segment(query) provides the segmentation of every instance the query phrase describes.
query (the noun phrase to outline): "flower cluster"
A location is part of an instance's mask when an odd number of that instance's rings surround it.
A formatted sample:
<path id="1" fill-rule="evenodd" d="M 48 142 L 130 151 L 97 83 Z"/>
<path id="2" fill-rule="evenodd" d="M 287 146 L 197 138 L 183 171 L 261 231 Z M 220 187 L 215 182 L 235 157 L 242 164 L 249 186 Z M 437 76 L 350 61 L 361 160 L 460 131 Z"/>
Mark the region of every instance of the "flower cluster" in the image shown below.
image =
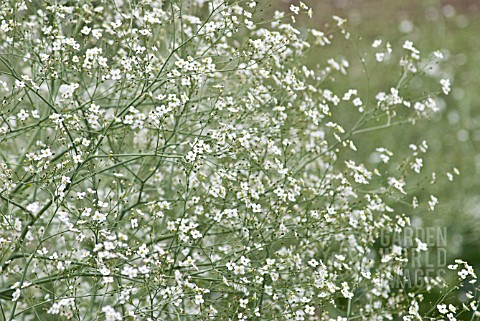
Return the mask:
<path id="1" fill-rule="evenodd" d="M 418 289 L 397 289 L 388 284 L 407 258 L 401 249 L 383 257 L 377 253 L 375 243 L 382 231 L 399 232 L 411 222 L 397 203 L 406 199 L 416 207 L 433 210 L 439 199 L 415 194 L 419 175 L 425 173 L 423 156 L 428 150 L 425 142 L 412 142 L 410 156 L 398 155 L 382 145 L 372 151 L 372 161 L 356 156 L 359 134 L 425 118 L 438 111 L 437 96 L 450 93 L 450 81 L 423 72 L 439 59 L 439 55 L 425 56 L 408 41 L 398 47 L 374 41 L 376 64 L 397 60 L 402 77 L 374 93 L 334 84 L 336 79 L 347 80 L 352 63 L 341 57 L 326 57 L 337 36 L 350 40 L 345 20 L 335 16 L 330 30 L 303 30 L 294 21 L 313 14 L 306 4 L 292 5 L 289 12 L 276 12 L 273 18 L 264 17 L 261 1 L 157 1 L 141 0 L 112 2 L 4 1 L 0 5 L 0 90 L 4 96 L 0 108 L 0 307 L 1 318 L 8 320 L 61 318 L 79 320 L 350 320 L 390 320 L 396 315 L 408 321 L 424 317 L 453 320 L 460 311 L 475 313 L 478 305 L 473 294 L 463 308 L 438 303 L 438 310 L 420 308 L 424 293 Z M 442 88 L 416 90 L 409 88 L 409 78 L 432 77 Z M 441 277 L 431 276 L 424 291 L 449 291 Z M 459 260 L 458 275 L 460 282 L 476 278 L 472 268 Z M 316 66 L 310 66 L 303 59 L 315 52 Z"/>

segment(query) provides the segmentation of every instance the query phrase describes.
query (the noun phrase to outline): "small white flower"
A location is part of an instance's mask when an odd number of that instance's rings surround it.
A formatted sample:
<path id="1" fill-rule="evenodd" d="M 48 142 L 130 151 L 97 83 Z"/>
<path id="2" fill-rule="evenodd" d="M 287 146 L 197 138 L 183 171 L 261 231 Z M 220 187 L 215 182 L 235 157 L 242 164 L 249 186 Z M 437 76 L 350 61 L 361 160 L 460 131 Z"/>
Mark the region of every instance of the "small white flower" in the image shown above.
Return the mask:
<path id="1" fill-rule="evenodd" d="M 26 207 L 27 210 L 34 214 L 36 214 L 40 208 L 40 204 L 38 202 L 35 202 L 31 203 L 27 206 Z"/>
<path id="2" fill-rule="evenodd" d="M 305 308 L 305 313 L 312 316 L 315 315 L 315 307 L 308 305 L 306 305 Z"/>
<path id="3" fill-rule="evenodd" d="M 314 268 L 318 266 L 319 264 L 320 263 L 316 260 L 314 259 L 310 259 L 312 260 L 308 261 L 308 264 Z"/>
<path id="4" fill-rule="evenodd" d="M 423 251 L 427 251 L 428 247 L 427 248 L 427 243 L 422 242 L 420 239 L 416 238 L 415 239 L 415 240 L 417 244 L 417 246 L 416 251 L 419 252 Z"/>
<path id="5" fill-rule="evenodd" d="M 99 271 L 102 275 L 107 276 L 111 274 L 110 270 L 104 266 L 100 268 Z"/>
<path id="6" fill-rule="evenodd" d="M 105 313 L 105 317 L 106 321 L 113 321 L 122 320 L 122 317 L 120 313 L 115 311 L 112 306 L 106 306 L 102 308 L 102 312 Z"/>
<path id="7" fill-rule="evenodd" d="M 29 112 L 23 109 L 21 109 L 19 113 L 18 112 L 17 116 L 21 121 L 25 121 L 29 116 Z"/>
<path id="8" fill-rule="evenodd" d="M 380 39 L 376 39 L 372 44 L 372 48 L 376 48 L 380 46 L 382 44 L 382 40 Z"/>
<path id="9" fill-rule="evenodd" d="M 445 58 L 444 57 L 441 51 L 437 50 L 438 51 L 434 51 L 433 54 L 436 58 L 441 59 Z"/>
<path id="10" fill-rule="evenodd" d="M 148 249 L 146 244 L 142 244 L 142 245 L 137 252 L 137 253 L 140 257 L 145 258 L 148 253 L 149 253 L 149 249 Z"/>
<path id="11" fill-rule="evenodd" d="M 300 9 L 300 7 L 293 5 L 290 6 L 290 12 L 291 10 L 294 14 L 298 14 Z"/>
<path id="12" fill-rule="evenodd" d="M 130 278 L 134 278 L 137 277 L 138 273 L 138 269 L 130 266 L 126 266 L 122 269 L 121 274 L 126 276 Z"/>
<path id="13" fill-rule="evenodd" d="M 18 300 L 21 294 L 21 292 L 19 288 L 17 288 L 12 295 L 12 301 L 14 302 Z"/>
<path id="14" fill-rule="evenodd" d="M 91 30 L 92 29 L 87 26 L 84 26 L 81 30 L 80 32 L 84 35 L 88 35 L 90 32 Z"/>
<path id="15" fill-rule="evenodd" d="M 73 156 L 73 160 L 75 164 L 78 164 L 83 162 L 82 157 L 82 155 L 81 154 L 77 154 Z"/>
<path id="16" fill-rule="evenodd" d="M 96 211 L 92 217 L 93 220 L 98 222 L 99 223 L 106 221 L 106 215 L 98 211 Z"/>
<path id="17" fill-rule="evenodd" d="M 450 80 L 448 79 L 442 79 L 441 78 L 440 83 L 442 86 L 442 90 L 445 95 L 447 95 L 449 94 L 451 90 L 450 86 L 451 86 Z"/>
<path id="18" fill-rule="evenodd" d="M 436 205 L 439 203 L 437 198 L 431 194 L 430 199 L 428 203 L 429 209 L 432 211 L 434 211 Z"/>
<path id="19" fill-rule="evenodd" d="M 102 36 L 102 30 L 98 29 L 93 29 L 92 32 L 92 36 L 97 39 L 100 39 Z"/>
<path id="20" fill-rule="evenodd" d="M 197 294 L 196 296 L 195 294 L 195 299 L 194 301 L 196 305 L 200 305 L 204 303 L 204 300 L 202 295 L 201 294 Z"/>
<path id="21" fill-rule="evenodd" d="M 16 80 L 15 81 L 15 87 L 19 88 L 23 88 L 25 87 L 25 83 L 24 81 Z"/>
<path id="22" fill-rule="evenodd" d="M 245 299 L 241 299 L 239 300 L 239 304 L 241 308 L 246 308 L 248 303 L 248 299 L 246 297 Z"/>
<path id="23" fill-rule="evenodd" d="M 110 72 L 110 73 L 112 80 L 117 80 L 122 79 L 122 77 L 120 69 L 115 69 Z"/>
<path id="24" fill-rule="evenodd" d="M 343 282 L 341 292 L 344 297 L 348 299 L 349 299 L 353 298 L 354 294 L 348 290 L 350 289 L 347 283 L 345 282 Z"/>

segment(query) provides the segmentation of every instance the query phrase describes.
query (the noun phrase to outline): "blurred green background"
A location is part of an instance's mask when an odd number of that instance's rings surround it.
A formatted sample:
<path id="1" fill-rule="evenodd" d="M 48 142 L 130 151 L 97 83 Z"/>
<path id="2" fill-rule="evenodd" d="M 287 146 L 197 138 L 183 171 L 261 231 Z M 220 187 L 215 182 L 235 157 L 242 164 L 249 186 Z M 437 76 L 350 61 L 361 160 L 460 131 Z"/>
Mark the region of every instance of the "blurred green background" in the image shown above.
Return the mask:
<path id="1" fill-rule="evenodd" d="M 384 0 L 305 0 L 306 4 L 313 8 L 314 16 L 311 21 L 305 16 L 299 18 L 298 24 L 322 30 L 327 30 L 332 22 L 331 15 L 337 15 L 348 20 L 347 29 L 352 33 L 352 41 L 323 50 L 319 55 L 311 55 L 307 63 L 316 64 L 318 59 L 324 61 L 329 57 L 345 56 L 352 66 L 348 78 L 349 84 L 356 84 L 359 89 L 367 89 L 365 71 L 360 67 L 359 57 L 371 57 L 371 43 L 378 38 L 391 42 L 394 51 L 400 49 L 405 40 L 412 40 L 416 48 L 426 54 L 440 49 L 448 61 L 441 67 L 442 76 L 452 80 L 452 93 L 444 101 L 441 111 L 432 120 L 419 122 L 416 126 L 390 128 L 387 135 L 381 130 L 366 133 L 353 139 L 361 154 L 356 156 L 367 160 L 372 150 L 380 146 L 395 150 L 406 147 L 413 142 L 419 144 L 424 138 L 431 147 L 426 157 L 423 172 L 434 171 L 440 175 L 456 166 L 462 173 L 451 182 L 445 179 L 439 179 L 437 184 L 425 186 L 425 197 L 431 194 L 437 196 L 440 202 L 435 212 L 420 210 L 409 213 L 416 224 L 421 221 L 424 226 L 446 226 L 448 237 L 447 254 L 450 261 L 456 258 L 465 259 L 479 271 L 480 263 L 480 39 L 480 0 L 408 0 L 404 1 Z M 371 72 L 369 87 L 372 93 L 387 90 L 398 79 L 399 73 L 398 65 L 390 67 L 367 60 L 367 67 Z M 291 4 L 298 4 L 297 0 L 272 0 L 270 6 L 265 7 L 267 11 L 281 10 L 288 12 Z M 463 291 L 458 291 L 457 299 L 462 300 Z"/>

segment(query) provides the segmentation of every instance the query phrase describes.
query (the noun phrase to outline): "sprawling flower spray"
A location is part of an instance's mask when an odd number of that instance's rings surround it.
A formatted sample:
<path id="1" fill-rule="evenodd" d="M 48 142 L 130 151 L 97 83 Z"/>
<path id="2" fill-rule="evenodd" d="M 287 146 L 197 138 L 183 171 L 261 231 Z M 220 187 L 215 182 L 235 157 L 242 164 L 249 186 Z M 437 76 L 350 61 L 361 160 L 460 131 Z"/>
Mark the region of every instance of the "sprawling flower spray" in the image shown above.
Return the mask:
<path id="1" fill-rule="evenodd" d="M 313 16 L 306 4 L 292 5 L 289 12 L 265 17 L 263 2 L 245 1 L 32 1 L 11 1 L 0 4 L 0 93 L 0 215 L 0 319 L 9 320 L 381 320 L 399 317 L 408 320 L 456 318 L 459 313 L 474 314 L 478 305 L 472 293 L 460 308 L 442 302 L 453 288 L 476 278 L 472 268 L 462 260 L 449 267 L 458 272 L 458 282 L 449 285 L 439 276 L 424 277 L 422 287 L 399 288 L 391 285 L 393 278 L 402 277 L 408 250 L 396 245 L 388 254 L 377 251 L 380 234 L 401 231 L 411 223 L 400 204 L 433 210 L 439 201 L 433 194 L 427 198 L 416 195 L 416 187 L 430 184 L 434 176 L 418 183 L 418 175 L 425 175 L 423 158 L 429 146 L 424 141 L 412 142 L 408 156 L 382 146 L 373 151 L 373 163 L 356 156 L 358 135 L 425 118 L 439 110 L 437 95 L 449 94 L 451 82 L 426 71 L 442 59 L 440 51 L 425 56 L 409 41 L 396 47 L 377 39 L 369 52 L 375 64 L 396 62 L 400 77 L 377 92 L 364 92 L 365 85 L 350 89 L 334 85 L 336 79 L 347 79 L 351 63 L 342 57 L 324 58 L 325 46 L 335 46 L 335 36 L 350 41 L 345 19 L 335 17 L 325 31 L 295 28 L 297 20 Z M 436 86 L 407 91 L 410 79 L 434 79 Z M 443 294 L 437 303 L 423 302 L 424 294 L 437 289 Z M 321 60 L 317 67 L 305 65 L 305 56 L 313 53 Z M 427 244 L 418 239 L 418 251 L 427 251 Z M 396 164 L 398 170 L 390 172 L 388 164 Z"/>

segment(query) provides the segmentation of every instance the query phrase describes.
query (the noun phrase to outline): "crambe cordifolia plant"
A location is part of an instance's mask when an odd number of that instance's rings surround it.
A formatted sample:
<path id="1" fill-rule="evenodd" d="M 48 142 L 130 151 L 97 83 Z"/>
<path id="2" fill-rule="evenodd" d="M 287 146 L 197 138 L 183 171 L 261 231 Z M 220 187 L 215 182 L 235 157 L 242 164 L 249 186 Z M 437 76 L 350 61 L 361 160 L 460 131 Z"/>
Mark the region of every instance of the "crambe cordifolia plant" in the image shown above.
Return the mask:
<path id="1" fill-rule="evenodd" d="M 376 64 L 396 61 L 401 78 L 377 92 L 364 92 L 364 86 L 344 88 L 333 83 L 347 80 L 351 64 L 341 56 L 321 57 L 315 69 L 302 63 L 304 55 L 322 55 L 338 38 L 351 41 L 345 20 L 336 16 L 324 31 L 298 29 L 295 22 L 313 15 L 306 4 L 292 5 L 288 12 L 265 17 L 261 1 L 118 1 L 3 1 L 0 8 L 0 72 L 2 99 L 0 114 L 0 239 L 1 263 L 0 314 L 2 320 L 386 320 L 453 320 L 462 313 L 475 316 L 477 302 L 473 293 L 462 307 L 450 305 L 444 300 L 454 288 L 477 279 L 471 267 L 461 260 L 449 267 L 457 276 L 450 284 L 439 275 L 421 277 L 422 285 L 401 288 L 390 283 L 403 276 L 409 252 L 396 244 L 388 253 L 379 251 L 377 242 L 383 233 L 399 233 L 411 223 L 398 203 L 433 211 L 439 200 L 432 194 L 428 199 L 416 198 L 416 187 L 430 184 L 433 176 L 418 184 L 428 147 L 425 141 L 412 142 L 408 156 L 380 146 L 373 152 L 378 161 L 370 164 L 356 156 L 358 138 L 374 130 L 380 130 L 426 118 L 439 110 L 437 96 L 450 93 L 450 81 L 426 73 L 430 65 L 439 63 L 441 53 L 422 54 L 411 41 L 395 46 L 378 39 L 371 49 Z M 437 87 L 415 88 L 404 95 L 411 79 L 421 77 L 434 81 Z M 424 294 L 439 289 L 439 302 L 424 302 Z M 416 238 L 415 252 L 424 253 L 429 245 Z M 397 171 L 388 170 L 387 164 L 396 164 Z"/>

